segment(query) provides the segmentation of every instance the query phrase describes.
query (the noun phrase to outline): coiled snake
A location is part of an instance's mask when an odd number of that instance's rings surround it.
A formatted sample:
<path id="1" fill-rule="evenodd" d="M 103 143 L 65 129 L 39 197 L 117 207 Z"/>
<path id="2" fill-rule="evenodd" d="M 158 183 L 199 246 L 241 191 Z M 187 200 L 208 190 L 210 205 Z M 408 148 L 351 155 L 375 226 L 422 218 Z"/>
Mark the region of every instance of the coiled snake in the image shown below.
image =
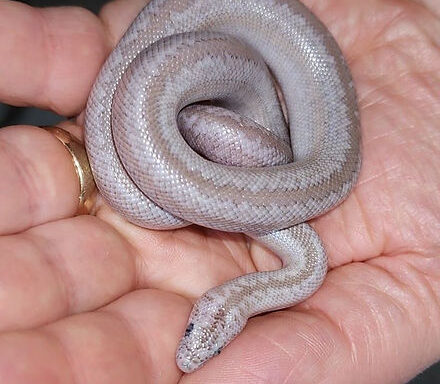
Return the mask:
<path id="1" fill-rule="evenodd" d="M 86 112 L 86 145 L 93 173 L 101 194 L 113 208 L 130 221 L 143 227 L 165 229 L 181 227 L 192 223 L 225 231 L 243 232 L 273 250 L 283 261 L 283 268 L 276 271 L 252 273 L 235 279 L 206 292 L 194 306 L 184 335 L 177 351 L 177 364 L 184 372 L 191 372 L 215 355 L 243 329 L 248 318 L 256 314 L 293 305 L 307 298 L 319 288 L 327 271 L 326 255 L 319 238 L 306 221 L 326 212 L 338 204 L 348 195 L 356 180 L 360 167 L 360 133 L 356 95 L 351 76 L 341 52 L 332 36 L 304 5 L 296 0 L 152 0 L 137 17 L 105 63 L 90 95 Z"/>

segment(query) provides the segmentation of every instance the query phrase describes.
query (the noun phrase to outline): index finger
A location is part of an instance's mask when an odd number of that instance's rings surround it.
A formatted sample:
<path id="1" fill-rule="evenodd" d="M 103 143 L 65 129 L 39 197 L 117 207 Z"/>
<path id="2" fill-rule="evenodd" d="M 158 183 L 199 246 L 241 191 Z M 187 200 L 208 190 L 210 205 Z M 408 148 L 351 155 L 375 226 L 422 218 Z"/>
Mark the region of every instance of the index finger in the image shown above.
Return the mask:
<path id="1" fill-rule="evenodd" d="M 34 8 L 19 2 L 11 1 L 1 1 L 0 6 L 0 72 L 0 102 L 18 106 L 34 106 L 55 111 L 60 115 L 71 116 L 78 113 L 84 108 L 90 88 L 104 60 L 111 48 L 108 36 L 100 19 L 88 11 L 78 7 Z"/>

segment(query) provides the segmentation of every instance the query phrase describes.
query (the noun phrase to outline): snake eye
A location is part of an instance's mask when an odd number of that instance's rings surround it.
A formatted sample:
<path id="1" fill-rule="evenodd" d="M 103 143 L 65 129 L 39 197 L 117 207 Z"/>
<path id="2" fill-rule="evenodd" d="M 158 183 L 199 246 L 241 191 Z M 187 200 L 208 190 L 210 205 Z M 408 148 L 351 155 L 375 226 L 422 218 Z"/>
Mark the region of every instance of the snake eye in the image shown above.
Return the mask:
<path id="1" fill-rule="evenodd" d="M 194 328 L 194 323 L 190 323 L 187 327 L 185 331 L 185 337 L 189 336 Z"/>

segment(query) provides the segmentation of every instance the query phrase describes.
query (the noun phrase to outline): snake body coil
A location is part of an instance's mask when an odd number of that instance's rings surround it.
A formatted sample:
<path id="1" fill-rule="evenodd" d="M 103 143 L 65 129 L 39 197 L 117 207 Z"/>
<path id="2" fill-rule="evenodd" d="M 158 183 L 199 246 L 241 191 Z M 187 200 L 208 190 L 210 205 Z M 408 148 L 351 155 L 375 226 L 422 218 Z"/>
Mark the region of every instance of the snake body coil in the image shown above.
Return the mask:
<path id="1" fill-rule="evenodd" d="M 102 195 L 115 210 L 132 222 L 144 227 L 162 229 L 182 227 L 191 223 L 226 231 L 244 232 L 274 251 L 283 260 L 283 268 L 276 271 L 255 273 L 239 277 L 209 291 L 195 304 L 177 352 L 177 363 L 184 372 L 191 372 L 215 355 L 243 329 L 248 318 L 259 313 L 294 305 L 310 296 L 321 285 L 327 270 L 327 258 L 318 236 L 305 221 L 324 213 L 345 199 L 356 181 L 360 166 L 360 135 L 356 96 L 350 73 L 338 46 L 326 28 L 297 0 L 152 0 L 137 17 L 104 65 L 91 93 L 86 112 L 86 144 L 94 177 Z M 287 111 L 288 129 L 272 76 L 277 79 Z"/>

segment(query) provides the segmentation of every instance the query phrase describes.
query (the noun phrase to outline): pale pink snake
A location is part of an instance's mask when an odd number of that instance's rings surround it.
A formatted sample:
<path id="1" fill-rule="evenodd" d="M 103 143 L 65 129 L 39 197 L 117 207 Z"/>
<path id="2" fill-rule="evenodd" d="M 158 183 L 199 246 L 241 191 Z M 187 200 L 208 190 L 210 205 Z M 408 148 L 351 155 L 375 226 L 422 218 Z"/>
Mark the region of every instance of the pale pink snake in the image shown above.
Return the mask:
<path id="1" fill-rule="evenodd" d="M 177 353 L 177 363 L 184 372 L 191 372 L 215 355 L 243 329 L 248 318 L 259 313 L 294 305 L 310 296 L 320 287 L 327 270 L 327 259 L 319 238 L 306 221 L 328 211 L 345 199 L 356 181 L 360 166 L 360 134 L 356 96 L 350 74 L 340 50 L 327 29 L 297 0 L 152 0 L 137 17 L 104 65 L 89 98 L 86 114 L 86 145 L 95 180 L 103 197 L 113 208 L 130 221 L 144 227 L 160 229 L 176 228 L 192 223 L 225 231 L 243 232 L 270 248 L 282 259 L 284 266 L 281 270 L 246 275 L 209 290 L 195 305 Z M 283 95 L 288 117 L 288 130 L 271 75 L 276 78 Z M 184 108 L 201 100 L 203 105 Z"/>

